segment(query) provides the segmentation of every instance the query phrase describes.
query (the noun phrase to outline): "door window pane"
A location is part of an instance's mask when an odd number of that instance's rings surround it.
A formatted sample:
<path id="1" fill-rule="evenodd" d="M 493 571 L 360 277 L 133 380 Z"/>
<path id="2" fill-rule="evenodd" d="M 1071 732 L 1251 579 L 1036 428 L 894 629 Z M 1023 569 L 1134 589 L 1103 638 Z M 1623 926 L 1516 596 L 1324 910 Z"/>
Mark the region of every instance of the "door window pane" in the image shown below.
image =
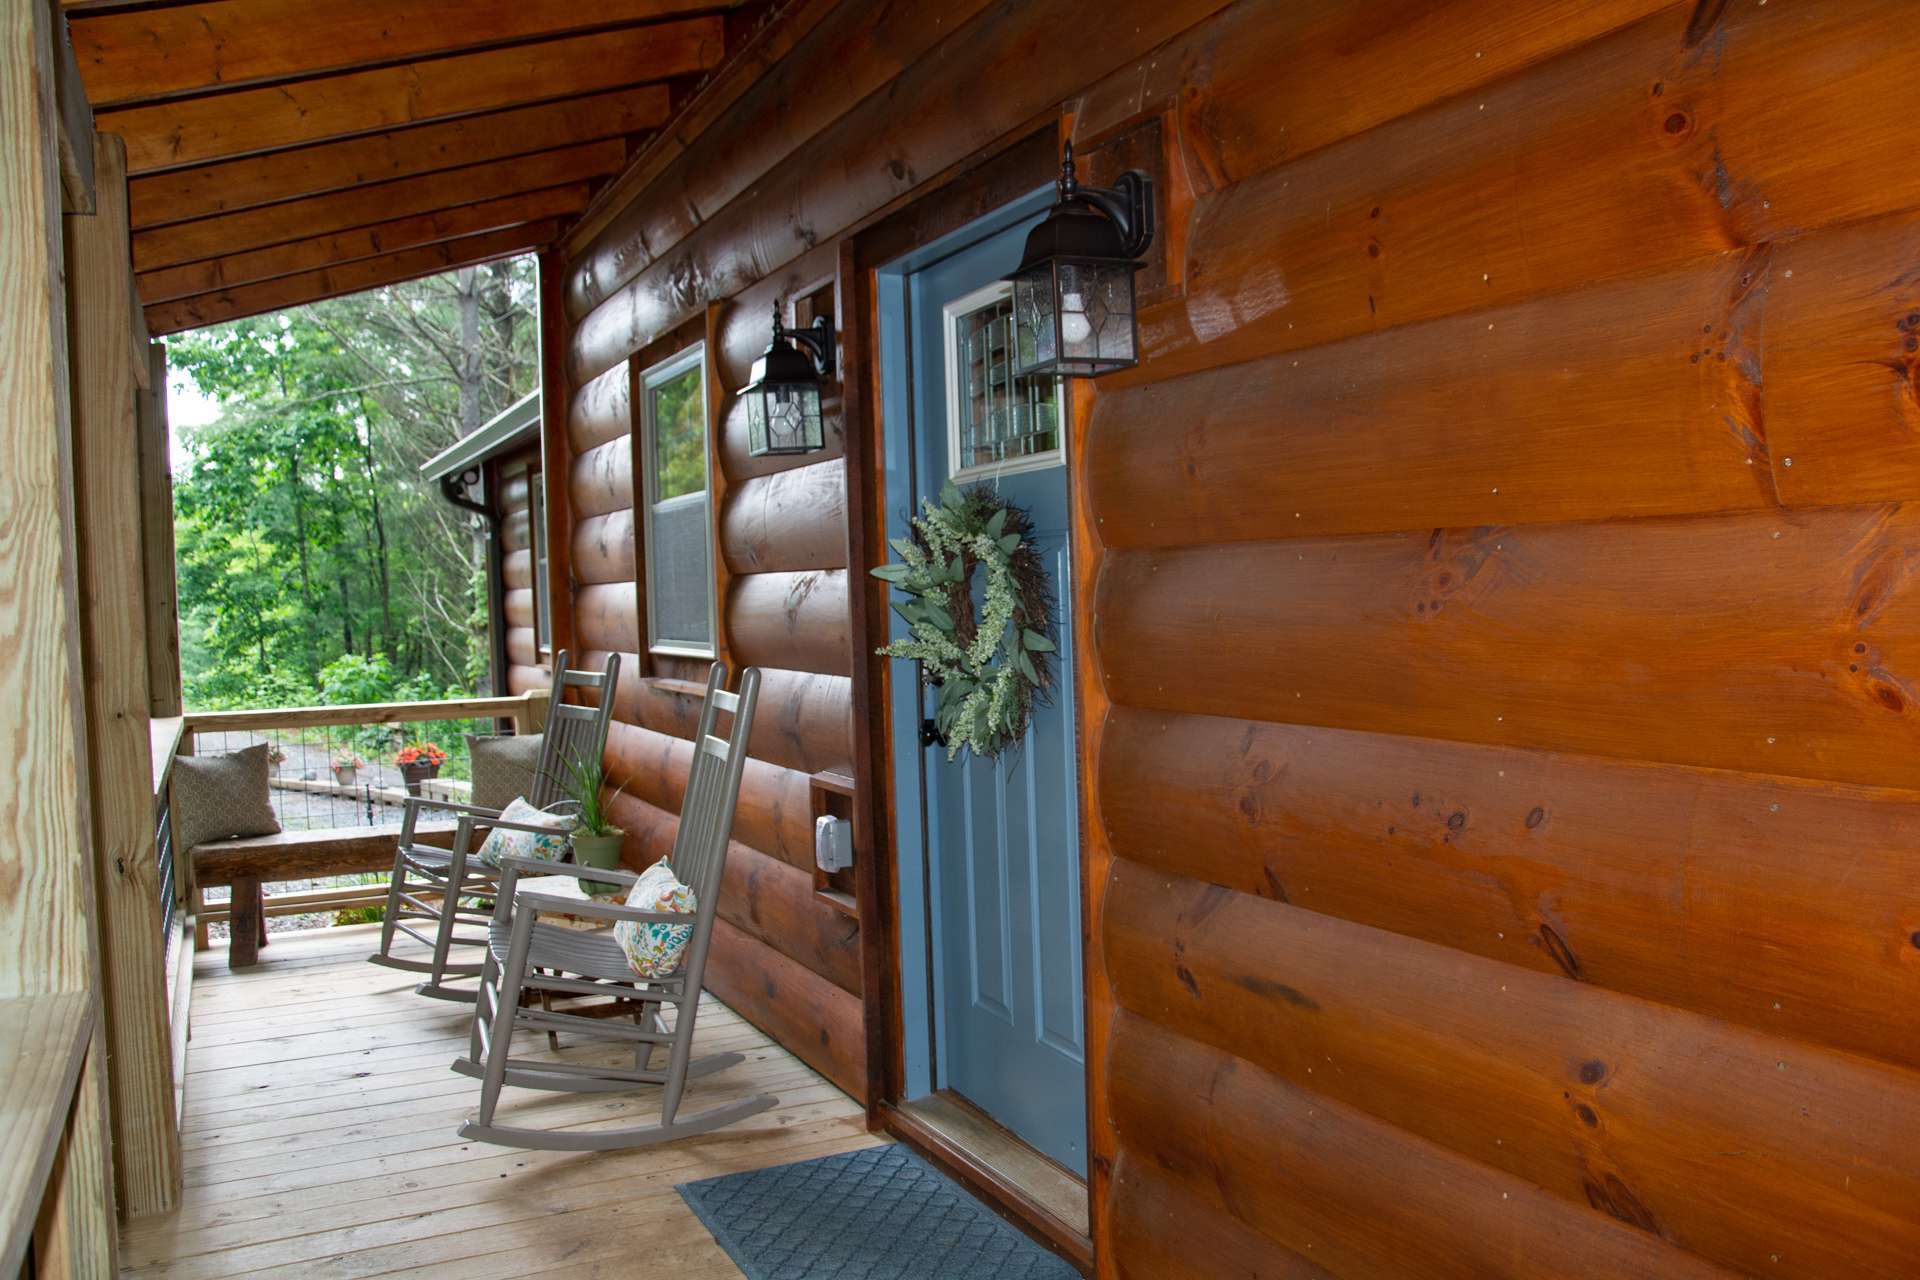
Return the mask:
<path id="1" fill-rule="evenodd" d="M 981 295 L 962 300 L 951 315 L 949 338 L 950 399 L 955 417 L 953 471 L 994 470 L 1022 460 L 1038 460 L 1058 453 L 1062 436 L 1058 381 L 1051 377 L 1015 377 L 1011 291 L 1001 284 Z"/>

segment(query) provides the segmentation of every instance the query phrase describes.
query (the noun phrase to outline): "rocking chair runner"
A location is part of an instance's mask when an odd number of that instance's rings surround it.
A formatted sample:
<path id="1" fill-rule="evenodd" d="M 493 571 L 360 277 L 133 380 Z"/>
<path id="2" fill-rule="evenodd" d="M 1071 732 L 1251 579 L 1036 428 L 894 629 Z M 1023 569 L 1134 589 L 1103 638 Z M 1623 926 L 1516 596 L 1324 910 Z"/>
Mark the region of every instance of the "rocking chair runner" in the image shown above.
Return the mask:
<path id="1" fill-rule="evenodd" d="M 493 896 L 501 874 L 476 859 L 475 826 L 534 831 L 546 829 L 500 822 L 500 810 L 424 797 L 407 798 L 385 909 L 379 950 L 368 958 L 372 963 L 428 975 L 416 992 L 436 998 L 472 1002 L 474 991 L 445 985 L 448 978 L 478 976 L 480 963 L 449 963 L 452 947 L 484 947 L 485 936 L 455 933 L 457 923 L 485 927 L 492 918 L 488 910 L 460 905 L 462 897 Z M 565 649 L 553 655 L 556 673 L 539 759 L 526 800 L 537 808 L 549 809 L 561 801 L 576 762 L 599 764 L 605 746 L 620 662 L 619 654 L 610 654 L 602 672 L 568 670 Z M 451 850 L 416 845 L 412 835 L 422 810 L 446 810 L 458 816 L 456 836 Z M 391 955 L 396 933 L 403 933 L 433 948 L 430 960 L 414 960 Z M 566 703 L 565 694 L 572 689 L 599 691 L 597 707 Z M 431 922 L 430 934 L 405 923 L 410 920 Z"/>
<path id="2" fill-rule="evenodd" d="M 682 1117 L 679 1110 L 687 1081 L 742 1062 L 739 1052 L 692 1060 L 692 1045 L 703 978 L 760 677 L 757 668 L 744 671 L 738 695 L 723 692 L 724 668 L 716 662 L 710 674 L 679 826 L 669 863 L 696 895 L 694 915 L 653 912 L 517 887 L 520 875 L 564 875 L 630 885 L 640 877 L 631 872 L 565 867 L 519 858 L 506 859 L 472 1029 L 470 1052 L 453 1069 L 482 1080 L 478 1115 L 460 1128 L 460 1136 L 504 1145 L 551 1150 L 608 1150 L 650 1145 L 710 1131 L 773 1108 L 778 1098 L 761 1094 Z M 495 1123 L 504 1085 L 561 1091 L 608 1092 L 662 1086 L 659 1122 L 635 1127 L 581 1132 L 513 1127 Z M 694 924 L 679 967 L 669 976 L 644 980 L 635 974 L 610 929 L 591 934 L 540 921 L 542 913 L 641 924 Z M 635 1050 L 632 1068 L 511 1057 L 514 1031 L 570 1031 L 582 1038 L 631 1044 Z M 553 996 L 622 998 L 640 1009 L 632 1026 L 550 1009 Z M 732 730 L 725 739 L 713 735 L 716 714 L 732 712 Z M 651 1067 L 653 1052 L 664 1046 L 670 1053 L 664 1071 Z M 672 1006 L 671 1028 L 661 1015 Z"/>

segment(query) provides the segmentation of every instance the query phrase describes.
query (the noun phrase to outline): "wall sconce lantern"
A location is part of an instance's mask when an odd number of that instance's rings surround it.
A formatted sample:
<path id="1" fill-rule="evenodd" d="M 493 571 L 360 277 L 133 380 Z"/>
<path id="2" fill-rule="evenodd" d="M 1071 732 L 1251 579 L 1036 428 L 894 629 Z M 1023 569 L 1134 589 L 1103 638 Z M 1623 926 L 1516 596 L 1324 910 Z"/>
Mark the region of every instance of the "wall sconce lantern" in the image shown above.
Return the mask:
<path id="1" fill-rule="evenodd" d="M 834 336 L 829 318 L 819 315 L 808 329 L 790 329 L 782 325 L 778 302 L 774 305 L 772 339 L 764 354 L 753 365 L 751 383 L 741 392 L 748 409 L 749 455 L 756 456 L 802 454 L 824 449 L 821 403 L 822 379 L 833 372 Z"/>
<path id="2" fill-rule="evenodd" d="M 1137 169 L 1123 174 L 1114 189 L 1081 186 L 1076 179 L 1072 145 L 1067 142 L 1058 186 L 1059 198 L 1043 222 L 1029 234 L 1022 262 L 1012 277 L 1016 375 L 1093 376 L 1138 364 L 1134 276 L 1143 265 L 1138 259 L 1154 238 L 1152 178 Z"/>

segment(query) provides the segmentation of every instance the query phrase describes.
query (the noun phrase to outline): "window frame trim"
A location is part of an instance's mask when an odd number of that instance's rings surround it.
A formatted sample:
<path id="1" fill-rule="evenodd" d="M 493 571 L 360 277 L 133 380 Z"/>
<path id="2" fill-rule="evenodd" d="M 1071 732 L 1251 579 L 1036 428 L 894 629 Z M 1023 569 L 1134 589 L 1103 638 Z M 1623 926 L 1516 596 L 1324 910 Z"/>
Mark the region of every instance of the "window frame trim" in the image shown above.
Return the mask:
<path id="1" fill-rule="evenodd" d="M 646 624 L 646 651 L 650 654 L 711 660 L 717 655 L 718 615 L 717 589 L 713 571 L 718 550 L 714 538 L 712 457 L 713 412 L 708 393 L 707 344 L 704 339 L 642 370 L 638 379 L 641 403 L 637 423 L 641 437 L 640 546 Z M 691 370 L 698 370 L 702 405 L 702 487 L 698 492 L 708 512 L 704 525 L 708 555 L 707 610 L 710 641 L 704 646 L 659 638 L 656 631 L 655 580 L 652 547 L 654 531 L 653 518 L 657 507 L 694 498 L 692 493 L 657 500 L 657 474 L 653 390 Z"/>

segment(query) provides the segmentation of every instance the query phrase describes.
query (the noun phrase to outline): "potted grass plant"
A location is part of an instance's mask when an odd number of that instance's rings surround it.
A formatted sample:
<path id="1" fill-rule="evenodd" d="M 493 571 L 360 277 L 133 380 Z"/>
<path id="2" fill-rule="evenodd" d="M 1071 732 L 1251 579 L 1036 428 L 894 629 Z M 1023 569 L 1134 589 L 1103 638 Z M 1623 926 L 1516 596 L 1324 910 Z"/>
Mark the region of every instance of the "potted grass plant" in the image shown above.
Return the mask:
<path id="1" fill-rule="evenodd" d="M 575 865 L 609 869 L 619 867 L 625 832 L 614 820 L 610 804 L 625 788 L 617 788 L 610 793 L 605 790 L 603 771 L 599 760 L 576 759 L 570 762 L 564 788 L 575 807 L 574 828 L 569 837 Z M 584 881 L 587 892 L 608 892 L 620 887 L 610 882 Z"/>
<path id="2" fill-rule="evenodd" d="M 343 786 L 350 786 L 356 782 L 358 769 L 365 766 L 365 761 L 357 753 L 350 751 L 341 751 L 334 754 L 330 762 L 330 767 L 337 784 Z"/>

